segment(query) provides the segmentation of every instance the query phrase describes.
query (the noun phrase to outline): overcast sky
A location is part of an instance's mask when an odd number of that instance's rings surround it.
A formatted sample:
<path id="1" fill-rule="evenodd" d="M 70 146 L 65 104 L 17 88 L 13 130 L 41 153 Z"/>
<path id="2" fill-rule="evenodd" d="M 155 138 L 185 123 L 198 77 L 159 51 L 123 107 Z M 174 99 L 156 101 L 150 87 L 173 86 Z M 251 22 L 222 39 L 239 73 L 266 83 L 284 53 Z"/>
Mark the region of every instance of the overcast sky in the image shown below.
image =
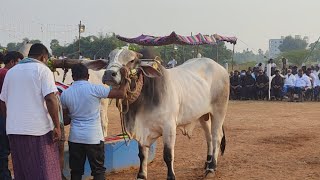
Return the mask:
<path id="1" fill-rule="evenodd" d="M 179 34 L 188 35 L 192 32 L 194 33 L 212 34 L 216 33 L 227 36 L 235 36 L 239 38 L 238 44 L 235 51 L 241 51 L 248 48 L 255 52 L 260 48 L 265 51 L 268 47 L 268 40 L 274 38 L 280 38 L 281 36 L 292 35 L 308 36 L 311 42 L 316 40 L 320 35 L 319 10 L 320 4 L 319 0 L 209 0 L 0 0 L 0 44 L 5 46 L 8 42 L 19 41 L 25 37 L 32 39 L 39 39 L 47 45 L 52 39 L 57 38 L 63 44 L 70 43 L 77 35 L 77 25 L 81 19 L 86 26 L 86 31 L 83 36 L 92 35 L 96 35 L 100 33 L 114 32 L 123 36 L 134 37 L 140 35 L 141 33 L 155 35 L 167 35 L 174 30 Z"/>

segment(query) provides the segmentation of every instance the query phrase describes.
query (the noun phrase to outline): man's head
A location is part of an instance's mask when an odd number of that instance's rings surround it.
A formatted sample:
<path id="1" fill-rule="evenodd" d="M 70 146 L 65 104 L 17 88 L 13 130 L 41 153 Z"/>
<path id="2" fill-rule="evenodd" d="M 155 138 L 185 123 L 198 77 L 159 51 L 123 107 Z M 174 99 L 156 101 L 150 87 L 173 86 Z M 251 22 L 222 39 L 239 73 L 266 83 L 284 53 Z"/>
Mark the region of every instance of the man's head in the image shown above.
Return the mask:
<path id="1" fill-rule="evenodd" d="M 232 71 L 230 71 L 230 76 L 233 76 L 234 74 L 234 72 Z"/>
<path id="2" fill-rule="evenodd" d="M 298 76 L 301 77 L 302 77 L 303 73 L 304 73 L 303 69 L 299 69 L 298 72 Z"/>
<path id="3" fill-rule="evenodd" d="M 4 56 L 3 61 L 5 65 L 6 68 L 9 69 L 16 65 L 18 62 L 24 58 L 22 54 L 19 52 L 15 51 L 11 51 L 9 52 Z"/>
<path id="4" fill-rule="evenodd" d="M 258 73 L 259 75 L 263 75 L 263 71 L 261 70 L 259 70 Z"/>
<path id="5" fill-rule="evenodd" d="M 319 71 L 319 69 L 320 69 L 318 65 L 315 66 L 315 71 Z"/>
<path id="6" fill-rule="evenodd" d="M 32 45 L 29 52 L 28 57 L 36 59 L 44 63 L 48 63 L 47 62 L 49 58 L 49 54 L 48 50 L 44 45 L 40 43 L 37 43 Z"/>
<path id="7" fill-rule="evenodd" d="M 251 71 L 249 69 L 246 73 L 247 76 L 251 76 Z"/>
<path id="8" fill-rule="evenodd" d="M 273 63 L 274 61 L 275 60 L 271 59 L 270 58 L 269 63 Z"/>
<path id="9" fill-rule="evenodd" d="M 73 66 L 72 69 L 72 77 L 74 81 L 83 80 L 88 80 L 89 78 L 88 68 L 85 65 L 81 64 L 77 64 Z"/>
<path id="10" fill-rule="evenodd" d="M 237 70 L 234 71 L 234 76 L 239 76 L 239 71 Z"/>
<path id="11" fill-rule="evenodd" d="M 312 73 L 312 69 L 311 68 L 307 68 L 306 72 L 305 72 L 308 76 Z"/>
<path id="12" fill-rule="evenodd" d="M 275 70 L 275 74 L 276 76 L 280 76 L 280 71 L 279 70 Z"/>
<path id="13" fill-rule="evenodd" d="M 292 70 L 290 69 L 289 70 L 288 68 L 287 73 L 289 76 L 292 74 Z"/>

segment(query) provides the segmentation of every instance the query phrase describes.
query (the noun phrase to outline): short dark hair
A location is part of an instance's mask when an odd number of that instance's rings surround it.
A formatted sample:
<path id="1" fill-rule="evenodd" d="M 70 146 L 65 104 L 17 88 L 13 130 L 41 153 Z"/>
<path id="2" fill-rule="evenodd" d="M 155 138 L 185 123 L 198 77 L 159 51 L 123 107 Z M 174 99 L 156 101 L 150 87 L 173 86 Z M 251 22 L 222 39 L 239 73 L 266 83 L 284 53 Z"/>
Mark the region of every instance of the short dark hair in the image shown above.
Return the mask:
<path id="1" fill-rule="evenodd" d="M 42 55 L 49 55 L 49 51 L 48 50 L 43 44 L 39 43 L 36 43 L 32 45 L 29 51 L 29 52 L 28 56 L 31 57 L 38 57 Z"/>
<path id="2" fill-rule="evenodd" d="M 0 63 L 2 63 L 4 59 L 4 57 L 3 53 L 0 52 Z"/>
<path id="3" fill-rule="evenodd" d="M 75 79 L 84 79 L 88 77 L 88 69 L 85 65 L 81 64 L 77 64 L 73 66 L 72 69 L 72 77 Z"/>
<path id="4" fill-rule="evenodd" d="M 4 64 L 7 64 L 11 62 L 12 61 L 16 62 L 19 60 L 17 59 L 22 59 L 24 58 L 22 54 L 19 52 L 15 51 L 11 51 L 9 52 L 4 56 L 3 60 Z"/>

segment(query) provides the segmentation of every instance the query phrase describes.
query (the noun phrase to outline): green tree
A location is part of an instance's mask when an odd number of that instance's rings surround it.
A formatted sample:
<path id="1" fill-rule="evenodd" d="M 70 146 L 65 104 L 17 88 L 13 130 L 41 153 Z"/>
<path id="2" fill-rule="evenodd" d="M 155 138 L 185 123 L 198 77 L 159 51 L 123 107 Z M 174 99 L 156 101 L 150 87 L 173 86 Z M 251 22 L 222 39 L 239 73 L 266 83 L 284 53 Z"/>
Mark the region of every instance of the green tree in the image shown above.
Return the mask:
<path id="1" fill-rule="evenodd" d="M 305 59 L 309 52 L 309 50 L 302 49 L 300 50 L 296 50 L 282 53 L 279 57 L 283 57 L 287 59 L 288 59 L 289 63 L 295 65 L 299 66 L 303 63 L 305 63 Z"/>
<path id="2" fill-rule="evenodd" d="M 302 50 L 306 49 L 306 48 L 308 44 L 306 40 L 293 38 L 292 36 L 287 36 L 283 41 L 283 42 L 279 47 L 280 51 L 283 52 L 287 52 L 297 50 Z"/>

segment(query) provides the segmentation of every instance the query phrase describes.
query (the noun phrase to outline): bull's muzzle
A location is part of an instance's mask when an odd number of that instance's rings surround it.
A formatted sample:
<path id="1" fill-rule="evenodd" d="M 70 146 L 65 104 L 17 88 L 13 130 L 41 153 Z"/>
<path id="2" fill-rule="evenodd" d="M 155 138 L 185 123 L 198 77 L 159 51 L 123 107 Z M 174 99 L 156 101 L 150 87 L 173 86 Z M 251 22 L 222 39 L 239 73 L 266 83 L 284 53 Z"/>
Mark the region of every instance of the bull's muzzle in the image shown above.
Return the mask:
<path id="1" fill-rule="evenodd" d="M 117 83 L 116 79 L 119 74 L 120 73 L 113 70 L 106 70 L 103 76 L 102 81 L 104 84 L 111 85 L 116 85 Z"/>

